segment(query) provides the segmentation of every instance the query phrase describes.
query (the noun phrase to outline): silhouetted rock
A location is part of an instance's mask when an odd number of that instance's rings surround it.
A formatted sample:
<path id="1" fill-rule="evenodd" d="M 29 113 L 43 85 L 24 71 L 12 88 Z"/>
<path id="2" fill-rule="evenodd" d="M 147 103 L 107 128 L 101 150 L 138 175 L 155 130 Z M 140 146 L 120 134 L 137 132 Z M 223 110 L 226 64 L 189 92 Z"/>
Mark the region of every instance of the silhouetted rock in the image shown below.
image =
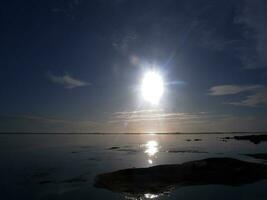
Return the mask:
<path id="1" fill-rule="evenodd" d="M 169 190 L 174 187 L 183 186 L 199 185 L 214 184 L 218 184 L 236 186 L 251 183 L 265 179 L 267 179 L 267 165 L 242 161 L 230 158 L 207 158 L 209 159 L 198 160 L 175 165 L 162 165 L 145 168 L 138 168 L 126 169 L 98 175 L 95 179 L 95 187 L 108 189 L 115 192 L 119 192 L 129 194 L 133 196 L 141 196 L 147 194 L 161 194 Z"/>
<path id="2" fill-rule="evenodd" d="M 108 150 L 115 150 L 121 148 L 119 147 L 116 146 L 108 148 Z"/>
<path id="3" fill-rule="evenodd" d="M 261 135 L 247 135 L 241 136 L 227 137 L 221 138 L 224 140 L 234 139 L 239 140 L 247 140 L 255 144 L 260 144 L 258 143 L 267 141 L 267 134 L 263 134 Z"/>
<path id="4" fill-rule="evenodd" d="M 255 144 L 259 144 L 260 142 L 267 141 L 267 134 L 262 134 L 264 135 L 255 135 L 239 136 L 234 136 L 234 139 L 241 140 L 248 140 L 254 143 Z"/>
<path id="5" fill-rule="evenodd" d="M 50 180 L 43 180 L 45 181 L 40 181 L 39 184 L 42 185 L 52 183 L 52 181 Z"/>

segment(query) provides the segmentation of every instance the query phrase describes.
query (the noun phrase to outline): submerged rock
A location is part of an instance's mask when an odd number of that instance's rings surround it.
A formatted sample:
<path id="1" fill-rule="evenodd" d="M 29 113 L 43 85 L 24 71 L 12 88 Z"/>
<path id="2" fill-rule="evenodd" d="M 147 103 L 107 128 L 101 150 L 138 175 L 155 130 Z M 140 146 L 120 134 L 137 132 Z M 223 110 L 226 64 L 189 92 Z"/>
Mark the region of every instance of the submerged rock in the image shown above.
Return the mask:
<path id="1" fill-rule="evenodd" d="M 242 161 L 231 158 L 210 158 L 206 159 L 188 162 L 182 164 L 170 165 L 162 165 L 145 168 L 138 168 L 126 169 L 98 175 L 95 179 L 95 187 L 108 189 L 109 190 L 126 194 L 130 194 L 136 196 L 141 196 L 147 194 L 161 194 L 175 187 L 197 185 L 216 184 L 238 186 L 262 180 L 267 179 L 267 165 Z"/>
<path id="2" fill-rule="evenodd" d="M 115 150 L 120 148 L 121 147 L 114 146 L 107 149 L 110 150 Z"/>
<path id="3" fill-rule="evenodd" d="M 52 181 L 50 180 L 42 180 L 44 181 L 40 181 L 39 184 L 42 185 L 52 183 Z"/>
<path id="4" fill-rule="evenodd" d="M 258 144 L 262 142 L 266 142 L 267 140 L 267 134 L 263 134 L 261 135 L 245 135 L 241 136 L 227 137 L 221 138 L 224 140 L 234 139 L 239 140 L 247 140 L 255 144 Z"/>
<path id="5" fill-rule="evenodd" d="M 259 144 L 261 142 L 267 141 L 267 134 L 262 134 L 264 135 L 255 135 L 239 136 L 234 136 L 234 139 L 241 140 L 248 140 L 254 143 L 255 144 Z"/>

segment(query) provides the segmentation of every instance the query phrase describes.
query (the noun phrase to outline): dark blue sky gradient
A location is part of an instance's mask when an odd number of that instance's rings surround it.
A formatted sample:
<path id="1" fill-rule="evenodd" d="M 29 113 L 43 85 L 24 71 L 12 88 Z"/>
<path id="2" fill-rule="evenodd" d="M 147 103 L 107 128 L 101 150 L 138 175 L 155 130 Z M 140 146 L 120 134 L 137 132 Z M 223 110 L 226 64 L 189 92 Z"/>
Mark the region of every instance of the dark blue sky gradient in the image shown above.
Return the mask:
<path id="1" fill-rule="evenodd" d="M 233 131 L 254 130 L 266 130 L 267 112 L 267 94 L 266 90 L 267 78 L 267 38 L 265 30 L 267 26 L 267 16 L 264 11 L 267 7 L 265 1 L 228 0 L 224 1 L 204 0 L 200 1 L 150 0 L 141 1 L 121 0 L 111 1 L 97 0 L 93 1 L 73 0 L 33 1 L 11 1 L 0 2 L 0 21 L 1 25 L 0 40 L 1 45 L 0 52 L 0 113 L 2 120 L 0 124 L 0 131 L 41 131 L 62 132 L 70 130 L 74 132 L 112 132 L 116 131 L 129 132 L 145 132 L 150 128 L 129 128 L 124 119 L 110 126 L 110 122 L 118 112 L 130 112 L 138 110 L 164 109 L 164 113 L 189 113 L 199 117 L 199 113 L 206 113 L 207 121 L 197 123 L 188 118 L 187 126 L 179 124 L 179 119 L 171 121 L 171 125 L 166 124 L 160 131 Z M 146 104 L 139 97 L 138 86 L 144 73 L 154 63 L 162 73 L 166 82 L 175 82 L 179 83 L 167 85 L 161 104 L 156 108 Z M 240 87 L 255 85 L 260 85 L 260 89 L 248 90 L 229 95 L 210 95 L 211 87 L 229 85 Z M 50 80 L 49 73 L 60 78 L 66 74 L 87 84 L 70 89 Z M 97 127 L 77 128 L 79 123 L 86 121 L 97 123 Z M 75 127 L 58 124 L 55 119 L 76 123 Z M 251 95 L 257 95 L 251 104 L 241 103 Z M 241 123 L 238 127 L 226 123 L 233 118 Z M 35 120 L 47 123 L 36 128 Z M 54 129 L 49 129 L 49 120 L 53 122 Z M 131 62 L 134 57 L 138 63 Z M 209 127 L 209 122 L 215 126 Z M 212 115 L 219 115 L 218 119 Z M 26 117 L 28 121 L 23 125 Z"/>

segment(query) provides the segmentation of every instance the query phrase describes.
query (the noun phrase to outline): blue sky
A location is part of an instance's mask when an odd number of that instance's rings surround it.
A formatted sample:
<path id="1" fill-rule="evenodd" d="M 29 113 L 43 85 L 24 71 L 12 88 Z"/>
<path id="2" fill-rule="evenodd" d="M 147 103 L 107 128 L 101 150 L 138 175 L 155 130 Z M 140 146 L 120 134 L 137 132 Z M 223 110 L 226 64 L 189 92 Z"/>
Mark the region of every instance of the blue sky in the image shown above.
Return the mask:
<path id="1" fill-rule="evenodd" d="M 164 1 L 156 0 L 133 1 L 129 0 L 117 0 L 111 1 L 56 0 L 52 1 L 4 1 L 0 3 L 1 24 L 0 41 L 1 45 L 0 52 L 0 131 L 55 132 L 194 132 L 217 131 L 267 131 L 267 36 L 266 32 L 267 22 L 267 3 L 262 0 L 232 0 L 222 1 L 200 0 L 181 1 L 169 0 Z M 142 100 L 139 89 L 141 78 L 153 66 L 162 73 L 165 83 L 165 91 L 159 106 L 151 106 Z"/>

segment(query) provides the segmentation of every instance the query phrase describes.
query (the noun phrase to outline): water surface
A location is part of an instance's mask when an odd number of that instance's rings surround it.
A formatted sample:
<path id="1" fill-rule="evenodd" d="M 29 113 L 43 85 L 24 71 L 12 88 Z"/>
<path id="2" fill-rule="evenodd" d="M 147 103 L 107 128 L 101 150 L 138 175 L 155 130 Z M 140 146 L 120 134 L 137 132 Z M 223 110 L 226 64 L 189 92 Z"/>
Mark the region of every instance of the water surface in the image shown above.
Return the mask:
<path id="1" fill-rule="evenodd" d="M 231 136 L 230 134 L 181 134 L 177 135 L 165 134 L 151 134 L 129 135 L 123 134 L 101 135 L 93 135 L 79 134 L 75 135 L 67 134 L 54 135 L 50 134 L 20 134 L 8 135 L 0 135 L 0 171 L 1 199 L 25 199 L 29 200 L 34 199 L 124 199 L 138 199 L 129 195 L 125 194 L 114 193 L 107 190 L 95 188 L 93 185 L 95 176 L 98 174 L 126 168 L 141 167 L 146 167 L 164 164 L 176 164 L 194 160 L 212 157 L 231 157 L 253 162 L 265 163 L 265 161 L 247 156 L 244 154 L 263 153 L 267 153 L 267 143 L 254 144 L 248 141 L 228 140 L 224 142 L 221 138 Z M 238 187 L 215 185 L 194 186 L 177 188 L 169 193 L 163 195 L 147 194 L 141 199 L 210 199 L 214 198 L 218 199 L 267 199 L 267 181 L 259 182 Z"/>

